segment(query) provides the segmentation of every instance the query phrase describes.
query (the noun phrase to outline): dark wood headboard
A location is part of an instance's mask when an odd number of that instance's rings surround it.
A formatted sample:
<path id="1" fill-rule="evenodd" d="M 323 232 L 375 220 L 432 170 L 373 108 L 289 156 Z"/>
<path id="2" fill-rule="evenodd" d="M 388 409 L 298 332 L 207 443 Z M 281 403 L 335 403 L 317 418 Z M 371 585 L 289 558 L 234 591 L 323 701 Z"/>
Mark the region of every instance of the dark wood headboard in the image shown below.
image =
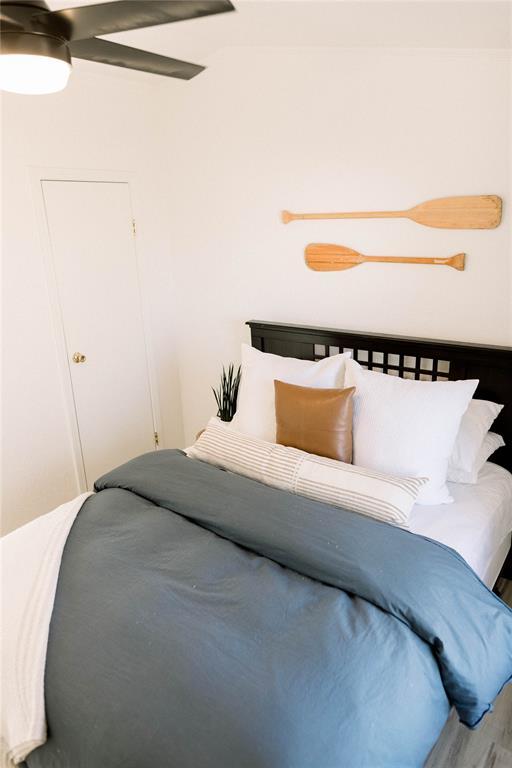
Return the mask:
<path id="1" fill-rule="evenodd" d="M 407 378 L 432 381 L 464 379 L 480 379 L 475 397 L 501 403 L 505 406 L 491 429 L 503 436 L 506 446 L 494 453 L 491 460 L 512 471 L 512 347 L 496 346 L 485 346 L 477 344 L 365 333 L 336 329 L 287 325 L 258 321 L 249 321 L 253 346 L 262 351 L 301 359 L 316 360 L 346 350 L 352 350 L 353 356 L 361 365 L 370 369 Z"/>

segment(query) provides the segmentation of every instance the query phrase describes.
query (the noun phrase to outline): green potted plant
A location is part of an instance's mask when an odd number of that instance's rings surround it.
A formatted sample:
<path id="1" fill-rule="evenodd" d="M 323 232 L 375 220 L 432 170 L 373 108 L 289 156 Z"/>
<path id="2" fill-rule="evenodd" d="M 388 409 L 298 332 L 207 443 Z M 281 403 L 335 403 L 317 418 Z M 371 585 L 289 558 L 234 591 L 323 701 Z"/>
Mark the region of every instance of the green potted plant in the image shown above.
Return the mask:
<path id="1" fill-rule="evenodd" d="M 235 371 L 234 364 L 231 363 L 227 370 L 223 366 L 220 384 L 218 388 L 212 388 L 218 408 L 217 417 L 225 422 L 229 422 L 233 419 L 236 409 L 238 392 L 241 375 L 241 366 Z"/>

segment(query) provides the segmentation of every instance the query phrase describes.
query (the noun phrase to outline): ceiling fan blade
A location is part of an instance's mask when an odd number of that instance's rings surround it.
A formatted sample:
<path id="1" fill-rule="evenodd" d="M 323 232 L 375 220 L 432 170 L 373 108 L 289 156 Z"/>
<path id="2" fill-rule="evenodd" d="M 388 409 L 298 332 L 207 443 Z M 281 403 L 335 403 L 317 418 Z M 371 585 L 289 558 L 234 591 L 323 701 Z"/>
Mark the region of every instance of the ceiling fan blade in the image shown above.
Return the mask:
<path id="1" fill-rule="evenodd" d="M 76 40 L 69 45 L 72 57 L 78 58 L 111 65 L 187 80 L 192 78 L 204 70 L 203 66 L 175 59 L 101 39 L 94 38 L 86 40 Z"/>
<path id="2" fill-rule="evenodd" d="M 65 36 L 69 40 L 81 40 L 97 36 L 173 22 L 235 10 L 230 0 L 116 0 L 118 1 L 37 14 L 31 19 L 35 29 Z"/>

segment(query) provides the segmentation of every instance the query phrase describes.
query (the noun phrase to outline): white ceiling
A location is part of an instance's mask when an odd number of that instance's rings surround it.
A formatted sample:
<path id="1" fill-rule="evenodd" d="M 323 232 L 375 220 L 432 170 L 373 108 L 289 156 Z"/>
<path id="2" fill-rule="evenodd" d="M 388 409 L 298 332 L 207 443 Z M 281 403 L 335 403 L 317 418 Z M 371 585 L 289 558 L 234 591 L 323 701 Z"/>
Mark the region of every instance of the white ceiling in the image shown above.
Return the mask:
<path id="1" fill-rule="evenodd" d="M 469 2 L 465 0 L 409 0 L 402 2 L 391 0 L 234 0 L 236 12 L 222 14 L 107 36 L 111 40 L 199 63 L 207 63 L 213 54 L 228 46 L 281 46 L 285 47 L 308 46 L 431 48 L 510 48 L 512 39 L 512 0 Z M 52 9 L 92 4 L 101 0 L 47 0 Z"/>

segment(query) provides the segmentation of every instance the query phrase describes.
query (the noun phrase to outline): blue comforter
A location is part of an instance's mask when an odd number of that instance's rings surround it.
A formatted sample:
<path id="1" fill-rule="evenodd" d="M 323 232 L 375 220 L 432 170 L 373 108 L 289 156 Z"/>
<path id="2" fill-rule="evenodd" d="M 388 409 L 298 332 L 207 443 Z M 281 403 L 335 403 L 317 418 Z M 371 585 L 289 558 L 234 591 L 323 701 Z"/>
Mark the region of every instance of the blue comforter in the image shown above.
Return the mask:
<path id="1" fill-rule="evenodd" d="M 29 768 L 306 768 L 418 768 L 423 765 L 453 705 L 466 725 L 475 727 L 512 674 L 512 611 L 487 589 L 459 555 L 440 544 L 368 518 L 283 492 L 191 459 L 179 451 L 161 451 L 142 456 L 109 473 L 96 483 L 97 494 L 86 501 L 73 527 L 64 552 L 49 638 L 45 687 L 49 740 L 26 759 Z"/>

